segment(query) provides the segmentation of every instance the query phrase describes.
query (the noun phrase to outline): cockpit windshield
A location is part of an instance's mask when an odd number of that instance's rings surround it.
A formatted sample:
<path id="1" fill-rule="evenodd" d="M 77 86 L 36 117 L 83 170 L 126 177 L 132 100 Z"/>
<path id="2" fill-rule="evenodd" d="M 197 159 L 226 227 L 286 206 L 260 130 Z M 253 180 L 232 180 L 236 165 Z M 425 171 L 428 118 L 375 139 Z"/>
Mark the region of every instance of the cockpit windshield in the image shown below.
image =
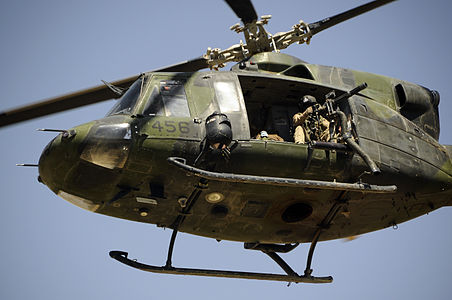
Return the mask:
<path id="1" fill-rule="evenodd" d="M 141 93 L 143 85 L 143 77 L 141 77 L 136 81 L 134 82 L 121 98 L 116 101 L 118 101 L 113 107 L 107 114 L 107 116 L 118 114 L 127 114 L 131 113 Z"/>

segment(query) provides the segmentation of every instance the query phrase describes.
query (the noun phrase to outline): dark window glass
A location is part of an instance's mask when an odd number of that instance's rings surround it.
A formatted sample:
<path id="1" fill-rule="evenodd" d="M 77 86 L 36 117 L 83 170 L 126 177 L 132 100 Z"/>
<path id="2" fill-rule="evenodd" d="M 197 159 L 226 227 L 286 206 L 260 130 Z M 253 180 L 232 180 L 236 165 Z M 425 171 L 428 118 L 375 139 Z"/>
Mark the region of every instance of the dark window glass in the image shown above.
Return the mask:
<path id="1" fill-rule="evenodd" d="M 174 80 L 167 80 L 159 82 L 159 88 L 154 87 L 143 112 L 144 115 L 161 115 L 170 116 L 189 117 L 190 113 L 186 96 L 183 82 Z"/>
<path id="2" fill-rule="evenodd" d="M 164 115 L 163 105 L 162 101 L 161 96 L 157 87 L 153 87 L 151 94 L 145 106 L 145 108 L 143 112 L 143 115 L 160 115 L 158 116 Z"/>
<path id="3" fill-rule="evenodd" d="M 107 116 L 115 114 L 126 114 L 131 113 L 131 112 L 135 105 L 140 95 L 143 80 L 141 78 L 136 81 L 132 85 L 118 101 L 113 107 L 107 114 Z"/>

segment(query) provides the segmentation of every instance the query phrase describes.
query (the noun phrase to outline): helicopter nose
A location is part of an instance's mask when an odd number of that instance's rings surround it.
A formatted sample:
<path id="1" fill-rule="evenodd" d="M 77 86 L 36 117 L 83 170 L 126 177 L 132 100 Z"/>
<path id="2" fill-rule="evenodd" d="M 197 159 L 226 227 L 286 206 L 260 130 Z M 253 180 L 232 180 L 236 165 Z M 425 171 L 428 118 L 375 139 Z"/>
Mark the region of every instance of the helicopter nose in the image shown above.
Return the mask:
<path id="1" fill-rule="evenodd" d="M 73 128 L 73 129 L 64 131 L 57 136 L 44 148 L 39 161 L 39 180 L 60 197 L 69 202 L 81 208 L 91 211 L 97 211 L 100 206 L 99 203 L 92 201 L 89 190 L 84 190 L 83 184 L 80 184 L 80 178 L 85 179 L 84 173 L 91 173 L 88 171 L 83 173 L 83 167 L 80 167 L 80 152 L 84 145 L 95 122 L 90 122 Z M 95 183 L 96 182 L 92 177 L 87 179 L 88 180 Z"/>
<path id="2" fill-rule="evenodd" d="M 90 122 L 73 128 L 69 130 L 62 131 L 59 135 L 52 139 L 44 149 L 39 160 L 39 180 L 56 193 L 64 187 L 66 177 L 78 158 L 78 149 L 87 135 L 92 125 Z"/>
<path id="3" fill-rule="evenodd" d="M 95 212 L 102 204 L 107 202 L 114 197 L 116 187 L 121 177 L 121 171 L 125 166 L 130 150 L 132 142 L 130 124 L 118 118 L 110 118 L 91 122 L 76 127 L 60 134 L 49 143 L 44 150 L 39 161 L 40 181 L 46 185 L 55 193 L 62 198 L 82 208 Z"/>

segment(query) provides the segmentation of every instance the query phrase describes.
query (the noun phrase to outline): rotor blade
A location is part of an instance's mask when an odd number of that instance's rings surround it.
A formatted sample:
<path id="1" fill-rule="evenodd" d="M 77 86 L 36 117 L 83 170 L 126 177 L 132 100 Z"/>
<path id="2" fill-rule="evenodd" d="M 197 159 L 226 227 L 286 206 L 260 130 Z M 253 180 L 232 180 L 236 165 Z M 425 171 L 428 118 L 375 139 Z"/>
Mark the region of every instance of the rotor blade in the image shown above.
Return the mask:
<path id="1" fill-rule="evenodd" d="M 105 85 L 100 85 L 94 87 L 78 91 L 61 96 L 56 97 L 28 105 L 5 111 L 0 112 L 0 127 L 6 126 L 12 124 L 67 110 L 119 97 Z M 202 57 L 194 59 L 158 69 L 150 72 L 194 72 L 208 67 L 207 60 Z M 135 75 L 130 77 L 112 82 L 113 85 L 127 90 L 134 81 L 138 79 L 140 75 Z"/>
<path id="2" fill-rule="evenodd" d="M 208 60 L 203 57 L 202 56 L 197 58 L 182 62 L 172 65 L 160 68 L 156 70 L 150 71 L 153 72 L 194 72 L 209 67 L 209 65 L 207 61 Z"/>
<path id="3" fill-rule="evenodd" d="M 397 0 L 376 0 L 341 13 L 310 24 L 308 25 L 312 35 L 319 33 L 319 32 L 338 24 L 342 22 L 355 17 L 359 15 L 374 9 L 391 2 L 396 1 Z"/>
<path id="4" fill-rule="evenodd" d="M 245 24 L 247 24 L 257 20 L 257 15 L 253 5 L 250 0 L 225 0 L 225 1 L 235 13 L 242 21 Z"/>
<path id="5" fill-rule="evenodd" d="M 117 97 L 118 96 L 105 85 L 98 86 L 79 91 L 38 102 L 6 111 L 0 112 L 0 127 L 28 120 L 47 115 L 99 102 Z M 113 82 L 113 85 L 123 88 L 128 88 L 139 76 L 133 76 L 128 78 Z"/>

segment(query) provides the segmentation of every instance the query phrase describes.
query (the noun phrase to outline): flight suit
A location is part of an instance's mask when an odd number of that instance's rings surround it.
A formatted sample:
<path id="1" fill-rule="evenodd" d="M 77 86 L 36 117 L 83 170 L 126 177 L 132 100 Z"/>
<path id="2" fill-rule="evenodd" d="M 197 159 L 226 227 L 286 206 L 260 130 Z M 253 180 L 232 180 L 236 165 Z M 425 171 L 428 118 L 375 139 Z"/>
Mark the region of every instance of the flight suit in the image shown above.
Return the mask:
<path id="1" fill-rule="evenodd" d="M 295 114 L 293 117 L 293 126 L 295 127 L 294 136 L 294 140 L 296 144 L 303 144 L 311 141 L 310 133 L 310 129 L 307 125 L 307 120 L 309 115 L 313 113 L 313 107 L 308 107 L 304 112 Z M 329 123 L 331 123 L 320 115 L 320 123 L 315 125 L 320 129 L 320 133 L 319 140 L 322 141 L 329 141 Z"/>
<path id="2" fill-rule="evenodd" d="M 261 131 L 255 138 L 255 139 L 264 140 L 278 141 L 282 142 L 285 140 L 279 136 L 280 135 L 274 134 L 269 134 L 265 131 Z"/>

